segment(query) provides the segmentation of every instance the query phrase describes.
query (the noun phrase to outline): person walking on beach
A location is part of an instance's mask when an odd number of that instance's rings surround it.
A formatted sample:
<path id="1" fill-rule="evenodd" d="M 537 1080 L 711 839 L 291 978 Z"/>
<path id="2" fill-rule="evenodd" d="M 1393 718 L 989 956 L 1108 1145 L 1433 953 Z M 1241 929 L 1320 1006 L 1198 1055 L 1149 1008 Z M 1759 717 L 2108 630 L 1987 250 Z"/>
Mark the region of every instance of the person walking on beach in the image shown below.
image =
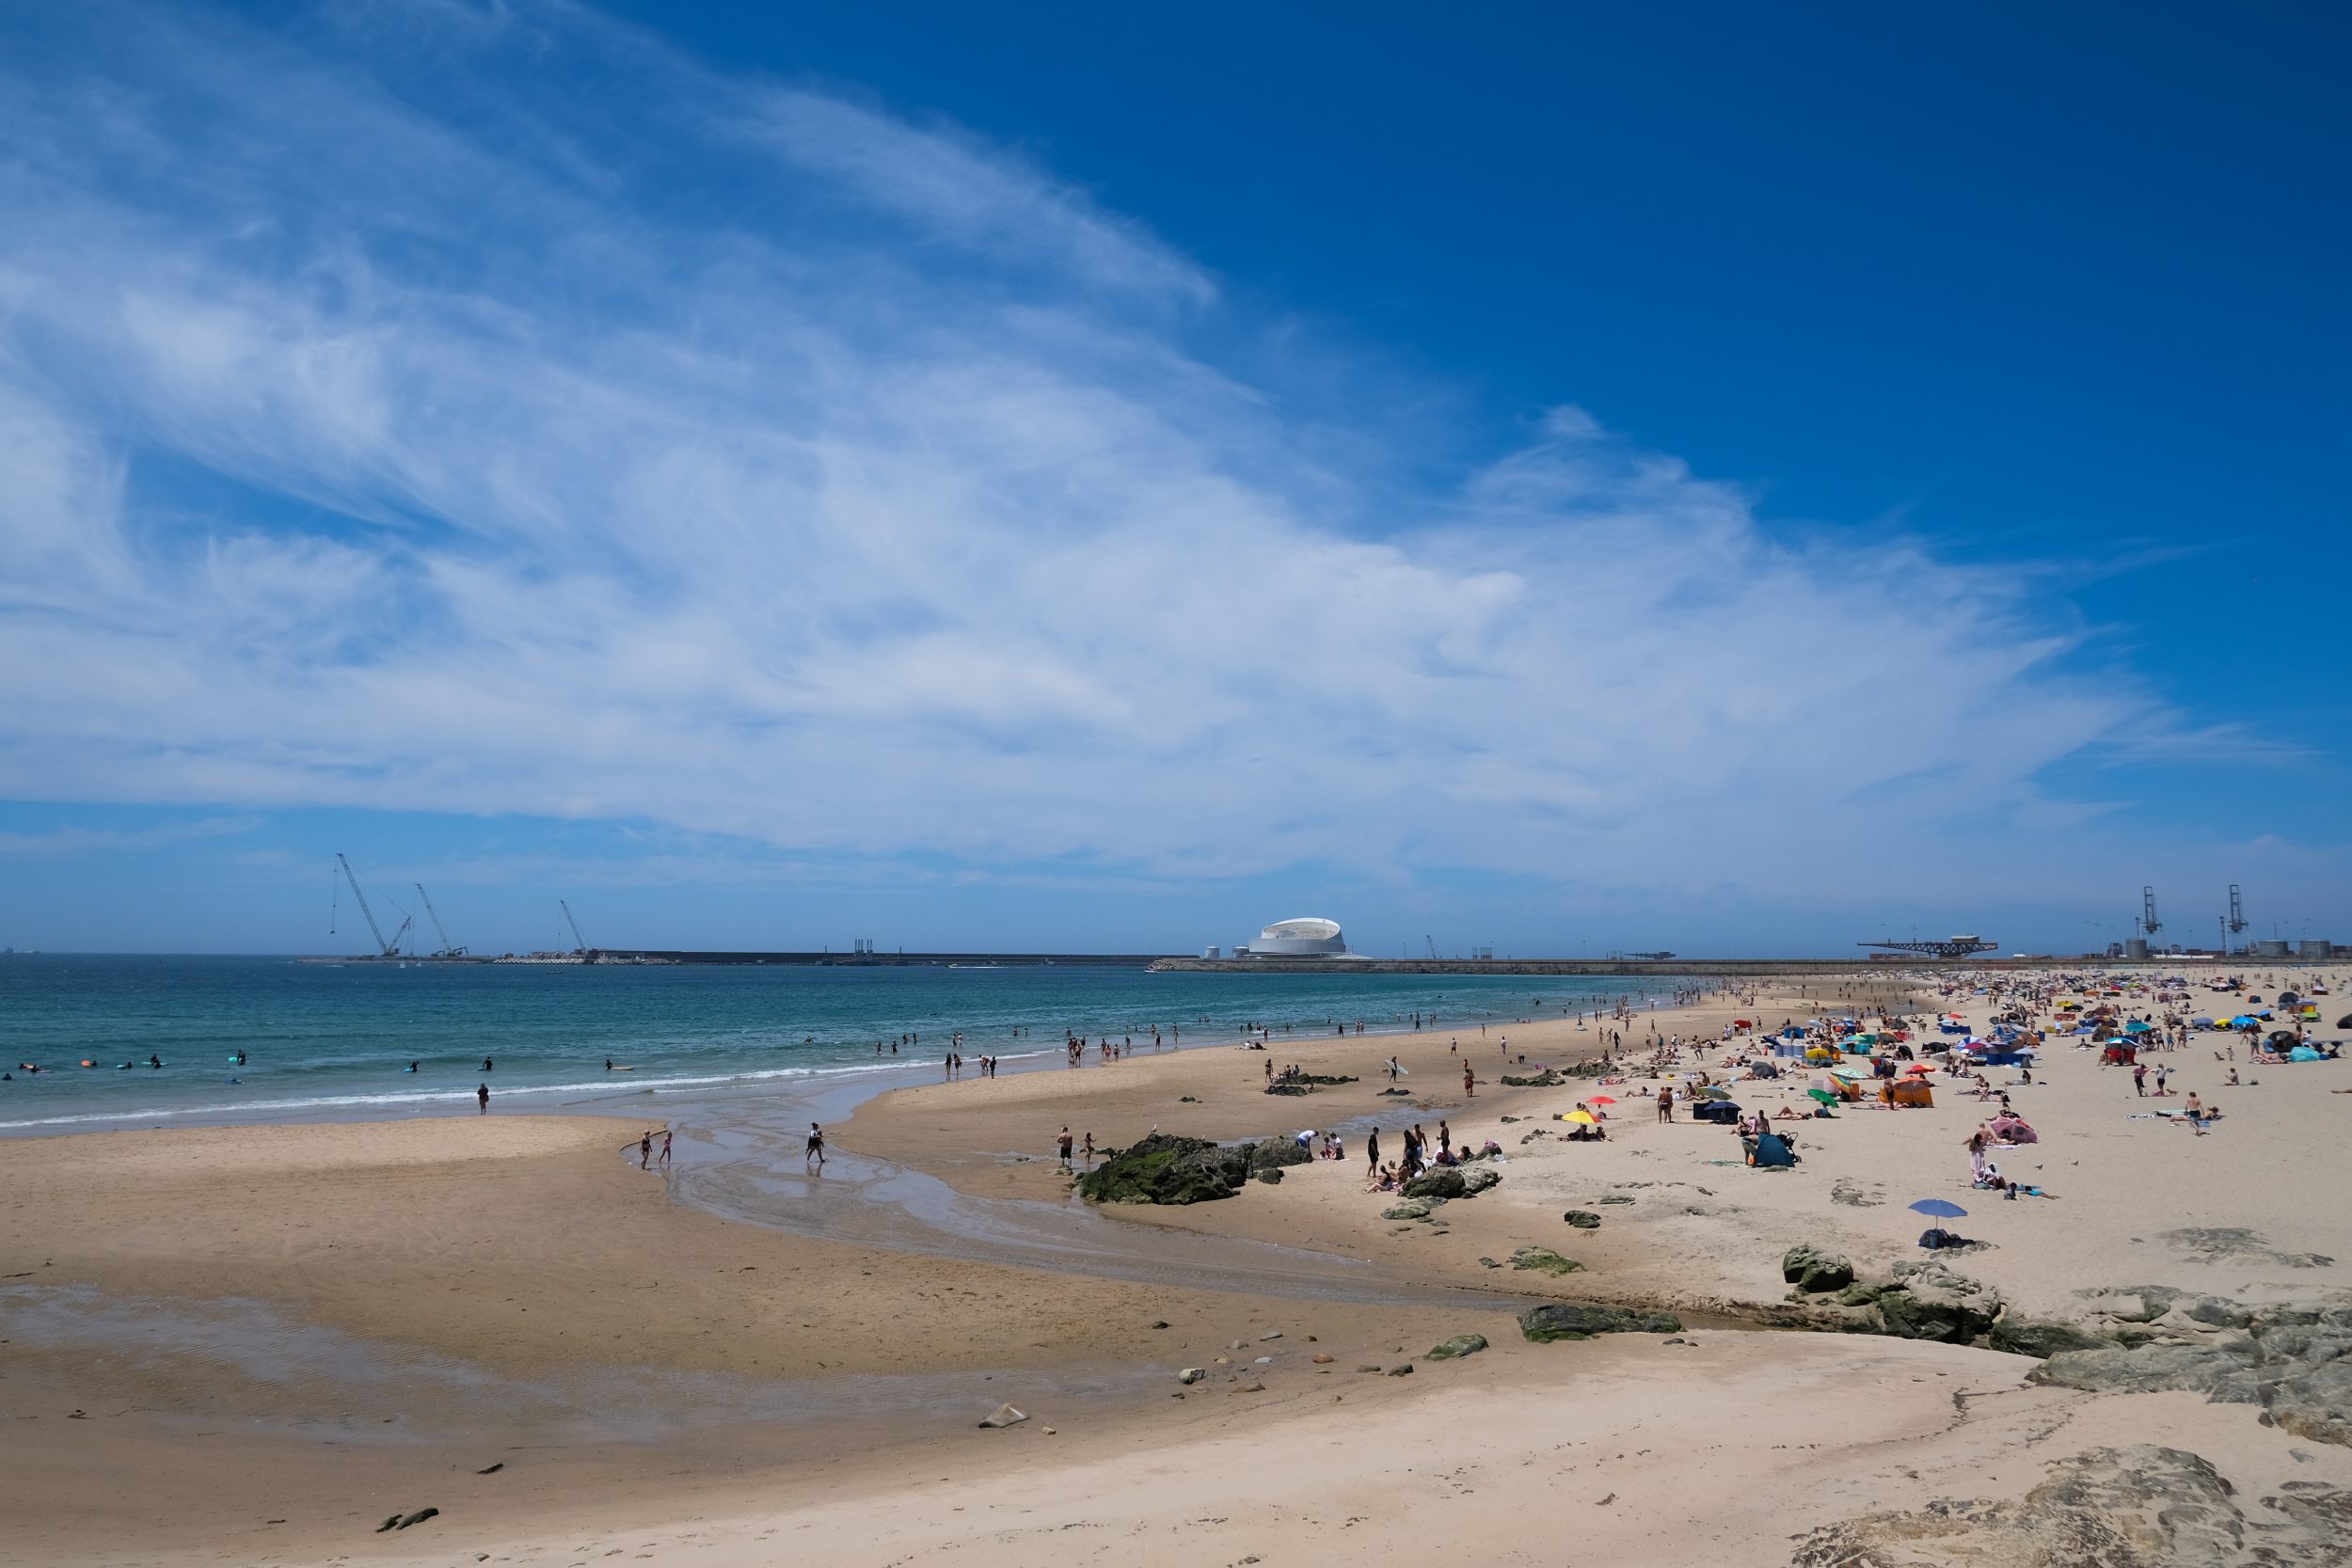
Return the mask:
<path id="1" fill-rule="evenodd" d="M 1069 1129 L 1066 1125 L 1058 1135 L 1057 1145 L 1060 1168 L 1065 1172 L 1071 1171 L 1073 1141 Z"/>
<path id="2" fill-rule="evenodd" d="M 1378 1130 L 1375 1128 L 1369 1132 L 1367 1142 L 1368 1164 L 1368 1176 L 1377 1177 L 1380 1164 Z"/>
<path id="3" fill-rule="evenodd" d="M 812 1121 L 804 1153 L 804 1169 L 809 1167 L 821 1168 L 825 1162 L 825 1149 L 823 1134 L 818 1124 Z"/>
<path id="4" fill-rule="evenodd" d="M 1674 1090 L 1670 1085 L 1661 1085 L 1658 1092 L 1658 1120 L 1661 1123 L 1672 1123 L 1674 1119 L 1673 1110 L 1674 1101 Z"/>
<path id="5" fill-rule="evenodd" d="M 1474 1098 L 1474 1073 L 1472 1068 L 1466 1063 L 1463 1069 L 1463 1079 L 1466 1098 Z"/>
<path id="6" fill-rule="evenodd" d="M 485 1082 L 477 1085 L 478 1114 L 486 1114 L 486 1109 L 489 1098 L 489 1091 Z"/>
<path id="7" fill-rule="evenodd" d="M 665 1130 L 662 1136 L 657 1163 L 665 1170 L 671 1165 L 672 1154 L 673 1131 Z"/>
<path id="8" fill-rule="evenodd" d="M 652 1154 L 652 1132 L 648 1128 L 641 1136 L 639 1147 L 641 1161 L 641 1171 L 650 1168 Z"/>
<path id="9" fill-rule="evenodd" d="M 2145 1063 L 2136 1063 L 2132 1071 L 2132 1077 L 2135 1085 L 2136 1094 L 2139 1097 L 2145 1097 L 2146 1093 L 2145 1080 L 2148 1069 Z"/>
<path id="10" fill-rule="evenodd" d="M 1090 1168 L 1095 1159 L 1095 1147 L 1090 1131 L 1083 1136 L 1083 1158 Z"/>

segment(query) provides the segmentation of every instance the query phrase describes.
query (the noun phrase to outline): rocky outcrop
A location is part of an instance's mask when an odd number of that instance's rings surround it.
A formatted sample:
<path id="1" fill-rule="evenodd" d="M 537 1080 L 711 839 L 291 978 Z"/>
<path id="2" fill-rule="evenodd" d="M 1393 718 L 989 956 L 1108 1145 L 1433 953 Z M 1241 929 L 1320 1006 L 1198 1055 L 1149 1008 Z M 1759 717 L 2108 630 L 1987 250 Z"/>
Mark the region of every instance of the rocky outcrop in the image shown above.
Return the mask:
<path id="1" fill-rule="evenodd" d="M 1523 1336 L 1531 1341 L 1545 1342 L 1560 1339 L 1583 1339 L 1609 1333 L 1680 1333 L 1683 1326 L 1679 1319 L 1671 1313 L 1615 1307 L 1549 1303 L 1519 1313 L 1518 1322 Z"/>
<path id="2" fill-rule="evenodd" d="M 1125 1149 L 1111 1151 L 1100 1165 L 1078 1179 L 1077 1189 L 1082 1197 L 1095 1203 L 1133 1203 L 1177 1206 L 1229 1197 L 1258 1170 L 1275 1171 L 1311 1160 L 1311 1153 L 1291 1139 L 1272 1137 L 1231 1148 L 1206 1140 L 1155 1132 Z"/>
<path id="3" fill-rule="evenodd" d="M 2212 1402 L 2257 1405 L 2265 1423 L 2313 1441 L 2352 1447 L 2352 1300 L 2253 1305 L 2154 1287 L 2085 1293 L 2118 1343 L 2058 1351 L 2031 1374 L 2036 1383 L 2097 1391 L 2182 1390 L 2201 1393 Z"/>
<path id="4" fill-rule="evenodd" d="M 2113 1342 L 2073 1323 L 2053 1320 L 2036 1320 L 2010 1312 L 1997 1321 L 1987 1334 L 1987 1346 L 1993 1350 L 2044 1359 L 2062 1353 L 2109 1348 Z"/>
<path id="5" fill-rule="evenodd" d="M 1897 1266 L 1894 1281 L 1879 1291 L 1872 1306 L 1883 1332 L 1894 1337 L 1963 1344 L 1970 1343 L 1987 1332 L 2003 1312 L 2004 1301 L 1992 1288 L 1932 1261 Z"/>
<path id="6" fill-rule="evenodd" d="M 1563 1215 L 1564 1222 L 1573 1227 L 1583 1229 L 1596 1229 L 1601 1225 L 1601 1218 L 1597 1213 L 1584 1210 L 1568 1210 Z"/>
<path id="7" fill-rule="evenodd" d="M 1383 1211 L 1380 1215 L 1384 1220 L 1400 1221 L 1415 1221 L 1428 1219 L 1441 1199 L 1417 1198 L 1404 1201 Z"/>
<path id="8" fill-rule="evenodd" d="M 2227 1480 L 2201 1456 L 2181 1449 L 2145 1446 L 2087 1450 L 2053 1466 L 2046 1480 L 2016 1502 L 1937 1500 L 1916 1510 L 1874 1513 L 1815 1530 L 1799 1544 L 1791 1568 L 2312 1568 L 2344 1562 L 2343 1531 L 2352 1513 L 2352 1494 L 2316 1482 L 2287 1482 L 2249 1518 Z"/>

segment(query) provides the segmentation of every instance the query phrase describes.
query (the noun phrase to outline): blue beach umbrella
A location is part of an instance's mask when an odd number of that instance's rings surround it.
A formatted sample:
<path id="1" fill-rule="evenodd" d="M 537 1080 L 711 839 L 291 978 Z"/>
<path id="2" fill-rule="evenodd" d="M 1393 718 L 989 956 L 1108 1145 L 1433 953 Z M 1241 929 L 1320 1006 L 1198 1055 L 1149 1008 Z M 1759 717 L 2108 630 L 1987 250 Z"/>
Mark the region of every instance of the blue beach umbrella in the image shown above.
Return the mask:
<path id="1" fill-rule="evenodd" d="M 1947 1200 L 1931 1198 L 1917 1201 L 1908 1207 L 1915 1212 L 1939 1218 L 1951 1218 L 1965 1217 L 1967 1212 L 1958 1205 Z"/>

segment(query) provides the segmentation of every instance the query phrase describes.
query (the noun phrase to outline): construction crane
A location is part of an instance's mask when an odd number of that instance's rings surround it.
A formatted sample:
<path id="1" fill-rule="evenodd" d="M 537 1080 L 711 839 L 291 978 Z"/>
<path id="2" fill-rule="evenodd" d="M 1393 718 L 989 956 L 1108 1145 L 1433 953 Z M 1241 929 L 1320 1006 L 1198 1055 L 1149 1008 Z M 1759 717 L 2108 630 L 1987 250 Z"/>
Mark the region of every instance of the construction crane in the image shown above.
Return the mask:
<path id="1" fill-rule="evenodd" d="M 1939 941 L 1909 941 L 1888 940 L 1857 942 L 1862 947 L 1906 953 L 1945 959 L 1962 958 L 1996 949 L 1998 944 L 1972 933 Z"/>
<path id="2" fill-rule="evenodd" d="M 451 958 L 466 956 L 467 949 L 453 944 L 421 882 L 414 884 L 440 942 L 440 947 L 432 957 Z"/>
<path id="3" fill-rule="evenodd" d="M 1430 960 L 1438 960 L 1439 956 L 1435 946 L 1433 938 L 1425 933 L 1424 940 L 1427 949 L 1427 956 Z"/>
<path id="4" fill-rule="evenodd" d="M 584 955 L 588 950 L 576 920 L 569 909 L 566 901 L 559 899 L 559 906 L 569 927 L 575 941 L 575 951 Z"/>
<path id="5" fill-rule="evenodd" d="M 2228 889 L 2229 906 L 2227 927 L 2233 935 L 2241 933 L 2249 927 L 2249 923 L 2244 918 L 2241 890 L 2239 884 L 2230 884 Z"/>
<path id="6" fill-rule="evenodd" d="M 2139 921 L 2144 935 L 2152 937 L 2162 927 L 2162 922 L 2158 919 L 2153 886 L 2143 886 L 2143 911 Z"/>
<path id="7" fill-rule="evenodd" d="M 406 934 L 413 920 L 405 920 L 389 942 L 385 939 L 374 915 L 365 897 L 359 882 L 346 856 L 338 851 L 337 859 L 343 875 L 347 879 L 378 947 L 380 957 L 389 958 L 396 956 L 401 942 Z"/>

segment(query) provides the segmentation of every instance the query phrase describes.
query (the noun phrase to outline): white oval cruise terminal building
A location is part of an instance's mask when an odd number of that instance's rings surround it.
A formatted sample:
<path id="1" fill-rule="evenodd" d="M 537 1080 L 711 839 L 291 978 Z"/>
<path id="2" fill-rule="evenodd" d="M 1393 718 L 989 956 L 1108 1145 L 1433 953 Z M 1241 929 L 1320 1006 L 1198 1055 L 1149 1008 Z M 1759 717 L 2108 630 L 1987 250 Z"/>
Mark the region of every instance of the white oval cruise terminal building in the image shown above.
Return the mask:
<path id="1" fill-rule="evenodd" d="M 1316 956 L 1346 956 L 1347 950 L 1341 927 L 1336 922 L 1315 916 L 1284 920 L 1268 925 L 1246 949 L 1237 949 L 1237 956 L 1268 957 Z"/>

